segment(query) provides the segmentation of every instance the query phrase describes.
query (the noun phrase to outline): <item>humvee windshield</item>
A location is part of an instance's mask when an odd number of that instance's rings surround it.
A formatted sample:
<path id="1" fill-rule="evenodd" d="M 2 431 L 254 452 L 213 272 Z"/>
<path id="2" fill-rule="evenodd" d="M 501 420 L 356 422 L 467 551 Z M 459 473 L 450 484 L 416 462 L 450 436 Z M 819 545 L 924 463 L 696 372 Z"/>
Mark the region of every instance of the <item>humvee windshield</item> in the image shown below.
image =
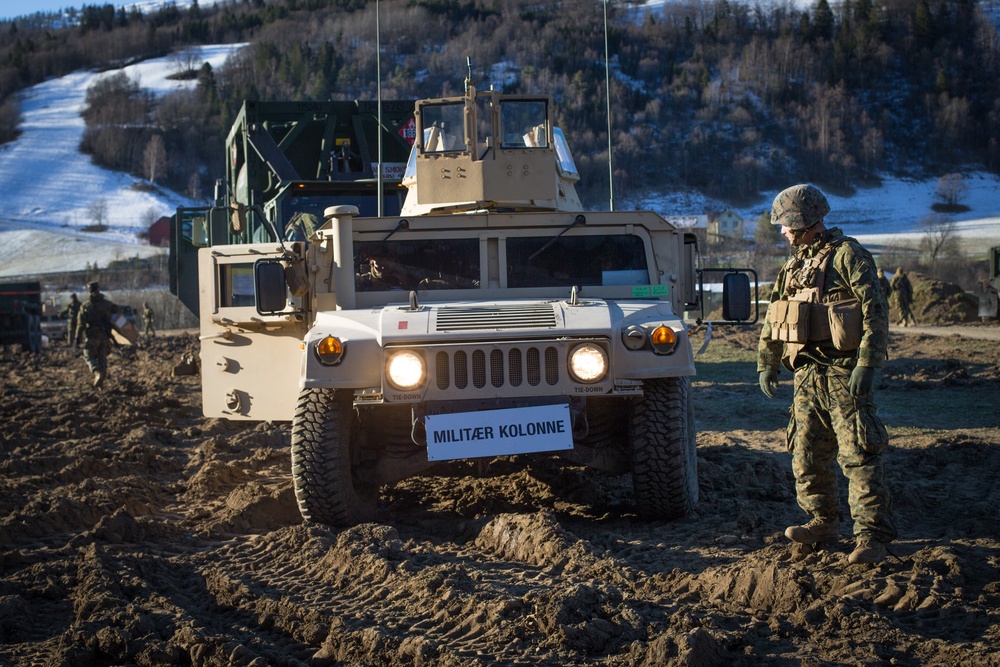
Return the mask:
<path id="1" fill-rule="evenodd" d="M 563 236 L 554 239 L 544 236 L 506 237 L 507 287 L 605 286 L 649 284 L 645 245 L 641 237 L 623 234 Z M 482 272 L 481 244 L 479 237 L 449 239 L 415 240 L 361 241 L 356 244 L 356 289 L 360 292 L 403 290 L 475 289 L 480 287 Z"/>
<path id="2" fill-rule="evenodd" d="M 502 129 L 501 148 L 548 148 L 548 137 L 546 129 L 546 123 L 547 115 L 546 102 L 541 100 L 515 101 L 503 100 L 500 105 L 500 116 Z"/>
<path id="3" fill-rule="evenodd" d="M 508 287 L 543 287 L 573 285 L 582 286 L 631 285 L 649 284 L 644 244 L 640 237 L 627 235 L 588 235 L 584 236 L 562 236 L 540 251 L 550 241 L 542 237 L 507 238 Z"/>
<path id="4" fill-rule="evenodd" d="M 291 242 L 298 241 L 307 242 L 314 231 L 324 223 L 324 212 L 326 208 L 337 205 L 353 205 L 359 209 L 359 215 L 363 217 L 374 217 L 378 215 L 378 199 L 376 190 L 372 189 L 370 193 L 341 193 L 321 195 L 295 196 L 287 197 L 282 203 L 282 217 L 284 221 L 283 240 Z M 383 200 L 384 215 L 399 215 L 402 203 L 402 191 L 391 190 L 384 193 Z"/>
<path id="5" fill-rule="evenodd" d="M 429 105 L 422 107 L 421 118 L 424 136 L 423 151 L 430 153 L 456 151 L 465 150 L 464 131 L 464 122 L 465 108 L 463 102 L 445 104 Z"/>
<path id="6" fill-rule="evenodd" d="M 489 97 L 483 96 L 476 102 L 476 146 L 485 147 L 498 145 L 504 149 L 549 148 L 547 105 L 546 100 L 503 100 L 499 103 L 500 137 L 493 137 L 493 116 Z M 458 152 L 466 150 L 464 131 L 465 105 L 461 102 L 421 106 L 421 119 L 424 153 Z"/>

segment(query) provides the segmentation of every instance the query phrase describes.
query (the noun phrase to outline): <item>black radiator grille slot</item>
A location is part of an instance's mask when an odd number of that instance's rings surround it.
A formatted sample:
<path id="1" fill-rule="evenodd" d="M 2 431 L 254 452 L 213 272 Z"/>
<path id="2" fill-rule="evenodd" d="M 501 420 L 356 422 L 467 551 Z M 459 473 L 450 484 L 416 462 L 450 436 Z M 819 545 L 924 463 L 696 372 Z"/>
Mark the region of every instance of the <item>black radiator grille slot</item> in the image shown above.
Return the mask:
<path id="1" fill-rule="evenodd" d="M 554 346 L 519 348 L 494 348 L 488 351 L 477 349 L 468 352 L 464 350 L 447 351 L 439 350 L 435 356 L 436 385 L 439 390 L 472 388 L 482 389 L 489 385 L 494 388 L 519 387 L 526 383 L 534 388 L 543 384 L 551 386 L 558 384 L 561 373 L 558 348 Z"/>
<path id="2" fill-rule="evenodd" d="M 531 328 L 553 328 L 558 325 L 553 304 L 543 303 L 524 304 L 485 306 L 444 307 L 436 310 L 436 331 L 447 331 L 501 330 Z"/>

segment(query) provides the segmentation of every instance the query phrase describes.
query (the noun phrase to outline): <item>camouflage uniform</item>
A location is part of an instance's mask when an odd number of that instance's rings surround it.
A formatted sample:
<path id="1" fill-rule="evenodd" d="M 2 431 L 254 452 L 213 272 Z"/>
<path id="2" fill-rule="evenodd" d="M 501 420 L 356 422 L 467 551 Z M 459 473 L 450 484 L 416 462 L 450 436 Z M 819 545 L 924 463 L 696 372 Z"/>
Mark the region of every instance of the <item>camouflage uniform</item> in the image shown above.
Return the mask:
<path id="1" fill-rule="evenodd" d="M 883 295 L 886 299 L 888 301 L 891 295 L 891 286 L 889 280 L 885 277 L 883 269 L 878 269 L 878 280 L 883 292 Z"/>
<path id="2" fill-rule="evenodd" d="M 67 331 L 66 334 L 67 344 L 78 345 L 80 341 L 77 330 L 78 326 L 79 313 L 82 305 L 79 301 L 74 292 L 71 296 L 70 302 L 67 308 L 60 314 L 68 319 Z"/>
<path id="3" fill-rule="evenodd" d="M 98 291 L 96 285 L 92 283 L 90 289 L 90 295 L 88 301 L 84 302 L 80 310 L 77 337 L 85 339 L 84 352 L 84 358 L 91 371 L 95 373 L 95 385 L 100 386 L 107 372 L 107 357 L 112 349 L 111 316 L 119 312 L 119 307 L 105 298 L 103 294 Z"/>
<path id="4" fill-rule="evenodd" d="M 322 225 L 321 221 L 314 215 L 310 213 L 300 212 L 296 212 L 290 219 L 286 226 L 284 240 L 290 242 L 308 242 L 313 235 Z"/>
<path id="5" fill-rule="evenodd" d="M 900 313 L 900 325 L 906 326 L 911 323 L 916 324 L 911 308 L 912 300 L 912 286 L 908 278 L 901 268 L 898 268 L 891 282 L 892 297 Z"/>
<path id="6" fill-rule="evenodd" d="M 833 464 L 836 459 L 848 481 L 850 509 L 857 538 L 871 538 L 885 544 L 898 536 L 891 515 L 892 501 L 885 479 L 882 455 L 888 444 L 888 433 L 878 417 L 872 393 L 853 397 L 848 386 L 854 366 L 882 367 L 886 358 L 888 334 L 888 306 L 877 277 L 873 258 L 858 242 L 835 228 L 822 231 L 810 245 L 795 247 L 795 256 L 782 268 L 773 286 L 770 302 L 786 298 L 799 287 L 797 271 L 803 260 L 814 256 L 829 243 L 837 244 L 824 275 L 824 293 L 831 298 L 857 298 L 861 305 L 863 334 L 859 349 L 851 351 L 836 350 L 830 339 L 794 344 L 771 340 L 771 324 L 764 323 L 758 348 L 758 372 L 777 371 L 781 365 L 794 372 L 794 396 L 786 443 L 792 459 L 798 505 L 816 519 L 836 524 L 839 520 L 838 488 Z"/>
<path id="7" fill-rule="evenodd" d="M 155 317 L 152 309 L 145 302 L 143 305 L 142 315 L 144 323 L 144 333 L 151 335 L 155 335 L 154 324 Z"/>

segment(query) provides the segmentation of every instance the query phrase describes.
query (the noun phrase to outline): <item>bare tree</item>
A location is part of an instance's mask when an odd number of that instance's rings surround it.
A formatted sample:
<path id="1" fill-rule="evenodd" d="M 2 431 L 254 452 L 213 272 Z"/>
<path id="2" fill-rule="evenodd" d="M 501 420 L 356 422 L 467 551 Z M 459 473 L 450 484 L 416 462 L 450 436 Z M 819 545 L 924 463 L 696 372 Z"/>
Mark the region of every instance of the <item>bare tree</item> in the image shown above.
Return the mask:
<path id="1" fill-rule="evenodd" d="M 936 190 L 936 195 L 944 200 L 949 207 L 957 206 L 968 195 L 968 187 L 961 173 L 950 173 L 942 176 L 938 179 Z"/>
<path id="2" fill-rule="evenodd" d="M 108 205 L 105 199 L 95 199 L 90 205 L 88 209 L 88 215 L 93 224 L 93 231 L 103 232 L 107 229 L 106 224 L 108 209 Z"/>
<path id="3" fill-rule="evenodd" d="M 934 214 L 923 217 L 917 224 L 922 233 L 920 244 L 921 251 L 928 257 L 931 268 L 936 271 L 939 260 L 947 256 L 958 255 L 960 250 L 959 244 L 960 238 L 957 232 L 955 223 L 938 214 Z"/>
<path id="4" fill-rule="evenodd" d="M 142 222 L 144 229 L 148 230 L 156 221 L 160 217 L 155 208 L 150 207 L 146 209 L 142 216 Z"/>
<path id="5" fill-rule="evenodd" d="M 150 185 L 155 185 L 156 177 L 165 169 L 167 160 L 165 147 L 161 135 L 155 134 L 151 138 L 145 150 L 143 159 L 144 173 Z"/>
<path id="6" fill-rule="evenodd" d="M 177 50 L 172 53 L 170 57 L 172 67 L 174 71 L 174 78 L 181 79 L 194 79 L 197 75 L 197 70 L 200 53 L 198 48 L 189 46 Z"/>
<path id="7" fill-rule="evenodd" d="M 196 171 L 189 177 L 187 194 L 190 198 L 196 200 L 201 200 L 203 196 L 201 181 L 201 175 Z"/>

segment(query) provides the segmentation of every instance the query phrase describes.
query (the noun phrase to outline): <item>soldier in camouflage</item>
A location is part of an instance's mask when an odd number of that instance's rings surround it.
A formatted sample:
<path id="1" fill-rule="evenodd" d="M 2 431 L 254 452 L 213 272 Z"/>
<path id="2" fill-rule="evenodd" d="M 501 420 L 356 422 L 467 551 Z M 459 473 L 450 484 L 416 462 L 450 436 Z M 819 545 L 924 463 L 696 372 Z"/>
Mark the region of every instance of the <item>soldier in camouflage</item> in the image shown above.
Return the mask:
<path id="1" fill-rule="evenodd" d="M 878 268 L 877 271 L 878 280 L 881 287 L 884 295 L 887 301 L 889 300 L 891 293 L 891 286 L 889 280 L 885 276 L 883 268 Z"/>
<path id="2" fill-rule="evenodd" d="M 67 332 L 66 335 L 68 344 L 78 347 L 80 340 L 77 333 L 79 313 L 82 306 L 78 299 L 76 293 L 71 293 L 70 302 L 66 309 L 62 311 L 60 315 L 68 320 Z"/>
<path id="3" fill-rule="evenodd" d="M 142 315 L 144 323 L 144 333 L 148 335 L 155 335 L 154 324 L 155 316 L 153 311 L 147 302 L 143 302 Z"/>
<path id="4" fill-rule="evenodd" d="M 100 388 L 107 377 L 107 358 L 112 348 L 111 317 L 120 311 L 119 307 L 105 298 L 99 290 L 99 285 L 97 281 L 88 283 L 89 299 L 81 306 L 77 331 L 77 339 L 84 338 L 84 358 L 89 368 L 94 374 L 94 386 Z"/>
<path id="5" fill-rule="evenodd" d="M 903 326 L 917 325 L 911 309 L 913 298 L 913 292 L 912 285 L 902 267 L 898 267 L 890 284 L 892 298 L 895 302 L 900 314 L 900 319 L 899 324 Z"/>
<path id="6" fill-rule="evenodd" d="M 781 269 L 772 289 L 771 302 L 758 347 L 759 387 L 768 398 L 774 397 L 780 365 L 794 373 L 794 394 L 786 442 L 792 461 L 798 505 L 813 517 L 807 524 L 788 527 L 784 534 L 794 542 L 808 544 L 836 541 L 839 535 L 839 498 L 834 462 L 838 462 L 849 483 L 849 503 L 857 546 L 847 559 L 851 563 L 876 563 L 886 558 L 886 545 L 898 536 L 891 516 L 891 497 L 886 484 L 882 455 L 888 444 L 888 434 L 878 416 L 873 394 L 875 371 L 885 363 L 888 337 L 888 308 L 871 255 L 855 239 L 844 236 L 838 228 L 826 229 L 823 219 L 831 208 L 822 192 L 810 185 L 796 185 L 781 192 L 774 200 L 770 220 L 793 245 L 793 256 Z M 772 310 L 781 311 L 775 304 L 809 288 L 818 289 L 824 304 L 842 303 L 859 307 L 860 342 L 835 344 L 829 328 L 819 327 L 811 317 L 808 338 L 794 343 L 773 332 L 782 325 L 773 323 Z M 825 257 L 819 270 L 811 258 Z"/>

